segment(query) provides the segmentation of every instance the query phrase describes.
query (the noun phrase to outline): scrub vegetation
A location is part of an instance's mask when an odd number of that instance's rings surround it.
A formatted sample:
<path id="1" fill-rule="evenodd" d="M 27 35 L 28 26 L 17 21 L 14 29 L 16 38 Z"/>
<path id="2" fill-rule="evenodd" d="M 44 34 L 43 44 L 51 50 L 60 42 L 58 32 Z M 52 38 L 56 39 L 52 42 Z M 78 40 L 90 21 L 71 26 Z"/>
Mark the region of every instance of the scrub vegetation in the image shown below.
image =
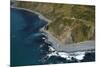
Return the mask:
<path id="1" fill-rule="evenodd" d="M 59 40 L 63 43 L 73 43 L 85 41 L 90 40 L 94 40 L 95 38 L 95 6 L 86 5 L 82 5 L 68 4 L 64 4 L 50 3 L 34 2 L 28 2 L 20 1 L 16 1 L 16 6 L 18 7 L 30 9 L 41 13 L 42 14 L 47 18 L 52 21 L 50 22 L 48 22 L 48 27 L 47 31 L 48 31 L 53 35 Z"/>

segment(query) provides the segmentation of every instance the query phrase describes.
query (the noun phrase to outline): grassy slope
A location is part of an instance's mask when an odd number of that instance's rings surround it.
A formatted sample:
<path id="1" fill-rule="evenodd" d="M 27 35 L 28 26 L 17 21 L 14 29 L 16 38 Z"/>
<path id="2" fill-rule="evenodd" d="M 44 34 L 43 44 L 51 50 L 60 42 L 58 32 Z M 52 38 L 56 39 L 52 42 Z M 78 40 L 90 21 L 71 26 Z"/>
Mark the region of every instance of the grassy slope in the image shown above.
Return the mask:
<path id="1" fill-rule="evenodd" d="M 89 40 L 94 40 L 95 34 L 94 30 L 95 26 L 95 7 L 93 6 L 80 5 L 64 4 L 57 4 L 45 3 L 29 2 L 15 2 L 17 3 L 16 5 L 17 7 L 21 7 L 29 9 L 40 12 L 41 13 L 49 19 L 52 20 L 52 24 L 51 22 L 48 26 L 49 27 L 48 30 L 50 32 L 57 38 L 62 42 L 65 43 L 63 42 L 69 43 L 73 42 L 77 42 Z"/>

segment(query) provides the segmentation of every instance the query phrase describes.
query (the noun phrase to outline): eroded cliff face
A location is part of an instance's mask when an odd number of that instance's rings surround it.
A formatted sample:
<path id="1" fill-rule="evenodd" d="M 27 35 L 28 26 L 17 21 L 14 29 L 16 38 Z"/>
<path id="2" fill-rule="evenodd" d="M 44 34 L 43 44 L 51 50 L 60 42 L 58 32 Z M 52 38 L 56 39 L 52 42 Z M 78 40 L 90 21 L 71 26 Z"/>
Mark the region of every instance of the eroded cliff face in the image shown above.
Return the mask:
<path id="1" fill-rule="evenodd" d="M 47 18 L 53 22 L 48 22 L 48 27 L 47 31 L 48 31 L 59 40 L 63 43 L 66 43 L 64 44 L 69 43 L 78 42 L 90 40 L 94 40 L 95 38 L 95 6 L 81 5 L 66 4 L 62 4 L 46 3 L 30 2 L 17 1 L 16 4 L 17 7 L 20 7 L 29 9 L 39 12 L 45 16 Z"/>

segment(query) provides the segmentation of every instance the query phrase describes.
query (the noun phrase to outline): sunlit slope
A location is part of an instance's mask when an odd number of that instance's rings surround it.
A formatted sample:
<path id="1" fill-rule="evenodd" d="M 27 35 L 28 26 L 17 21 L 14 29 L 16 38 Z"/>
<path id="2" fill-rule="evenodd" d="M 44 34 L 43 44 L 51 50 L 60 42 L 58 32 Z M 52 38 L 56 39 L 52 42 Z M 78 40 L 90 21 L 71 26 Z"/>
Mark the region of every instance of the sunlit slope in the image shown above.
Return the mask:
<path id="1" fill-rule="evenodd" d="M 50 22 L 49 24 L 49 22 L 47 31 L 48 31 L 53 35 L 59 40 L 63 43 L 69 43 L 78 42 L 90 40 L 94 40 L 95 38 L 95 6 L 84 5 L 80 5 L 66 4 L 62 4 L 46 3 L 30 2 L 24 2 L 18 1 L 20 2 L 16 2 L 16 6 L 19 7 L 30 9 L 41 13 L 42 14 L 47 18 L 53 22 Z"/>

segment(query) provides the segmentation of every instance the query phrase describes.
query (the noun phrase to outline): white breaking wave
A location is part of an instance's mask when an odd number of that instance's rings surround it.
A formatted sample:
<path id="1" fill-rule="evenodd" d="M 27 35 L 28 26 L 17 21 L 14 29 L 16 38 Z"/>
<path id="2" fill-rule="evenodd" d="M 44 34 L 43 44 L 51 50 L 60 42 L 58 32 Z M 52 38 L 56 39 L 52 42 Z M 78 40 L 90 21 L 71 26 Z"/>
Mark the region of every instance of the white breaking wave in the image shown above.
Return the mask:
<path id="1" fill-rule="evenodd" d="M 56 51 L 54 52 L 53 52 L 49 54 L 46 55 L 50 58 L 52 56 L 58 56 Z"/>
<path id="2" fill-rule="evenodd" d="M 83 60 L 85 55 L 85 52 L 75 52 L 74 54 L 76 55 L 72 57 L 76 58 L 75 59 L 79 60 Z"/>
<path id="3" fill-rule="evenodd" d="M 58 56 L 57 52 L 53 47 L 49 46 L 49 51 L 50 51 L 52 52 L 46 55 L 50 58 L 52 56 Z"/>
<path id="4" fill-rule="evenodd" d="M 59 56 L 66 59 L 67 60 L 73 60 L 70 58 L 72 58 L 68 53 L 62 52 L 58 52 Z"/>
<path id="5" fill-rule="evenodd" d="M 85 53 L 86 52 L 76 52 L 72 53 L 60 52 L 55 51 L 55 49 L 50 46 L 49 45 L 49 50 L 52 51 L 51 53 L 47 54 L 48 58 L 49 58 L 53 56 L 57 56 L 67 59 L 65 60 L 69 60 L 72 61 L 72 57 L 73 58 L 79 61 L 84 59 Z"/>
<path id="6" fill-rule="evenodd" d="M 55 51 L 55 49 L 53 47 L 49 46 L 49 51 Z"/>

